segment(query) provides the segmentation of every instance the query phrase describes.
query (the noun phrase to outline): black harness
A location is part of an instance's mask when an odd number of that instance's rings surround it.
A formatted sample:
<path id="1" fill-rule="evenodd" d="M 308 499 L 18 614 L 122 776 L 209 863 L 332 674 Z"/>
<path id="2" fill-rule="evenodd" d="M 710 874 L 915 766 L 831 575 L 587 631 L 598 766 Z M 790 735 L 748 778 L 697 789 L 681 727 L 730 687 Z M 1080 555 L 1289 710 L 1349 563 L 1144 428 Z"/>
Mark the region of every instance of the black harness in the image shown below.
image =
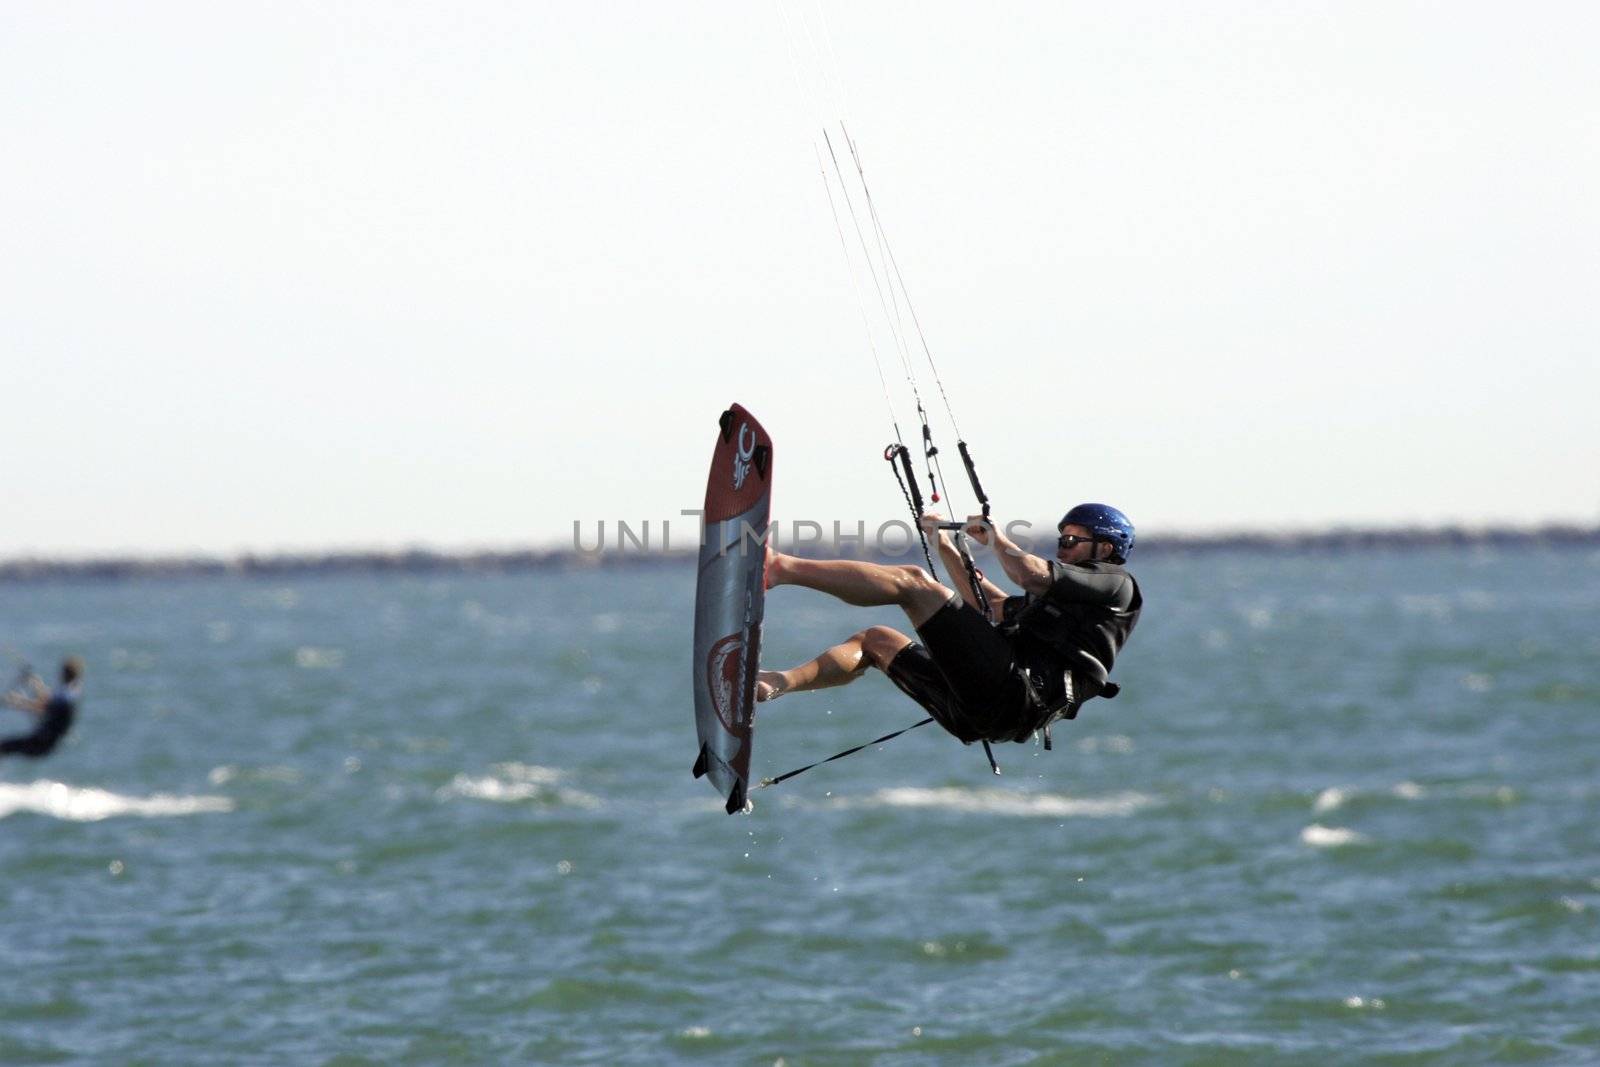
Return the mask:
<path id="1" fill-rule="evenodd" d="M 1047 750 L 1052 748 L 1051 726 L 1060 719 L 1074 719 L 1083 703 L 1096 697 L 1115 698 L 1121 687 L 1110 680 L 1108 666 L 1081 645 L 1084 623 L 1078 605 L 1070 601 L 1059 602 L 1054 587 L 1035 597 L 1030 597 L 999 626 L 1003 634 L 1014 639 L 1024 634 L 1031 643 L 1050 649 L 1063 663 L 1043 675 L 1022 667 L 1030 725 L 1004 740 L 1024 741 L 1038 734 Z M 1107 608 L 1113 620 L 1139 611 L 1141 598 L 1136 595 L 1130 610 Z"/>
<path id="2" fill-rule="evenodd" d="M 1061 671 L 1059 680 L 1050 685 L 1043 678 L 1036 681 L 1028 668 L 1022 669 L 1032 724 L 1019 736 L 998 739 L 1022 742 L 1037 734 L 1041 737 L 1046 750 L 1052 750 L 1051 726 L 1060 719 L 1075 719 L 1083 703 L 1096 696 L 1109 699 L 1118 695 L 1121 686 L 1109 681 L 1103 665 L 1092 655 L 1079 651 L 1078 656 L 1083 662 L 1083 671 L 1090 680 L 1090 685 L 1080 687 L 1075 681 L 1075 673 L 1071 668 Z M 1080 695 L 1080 690 L 1094 690 Z"/>

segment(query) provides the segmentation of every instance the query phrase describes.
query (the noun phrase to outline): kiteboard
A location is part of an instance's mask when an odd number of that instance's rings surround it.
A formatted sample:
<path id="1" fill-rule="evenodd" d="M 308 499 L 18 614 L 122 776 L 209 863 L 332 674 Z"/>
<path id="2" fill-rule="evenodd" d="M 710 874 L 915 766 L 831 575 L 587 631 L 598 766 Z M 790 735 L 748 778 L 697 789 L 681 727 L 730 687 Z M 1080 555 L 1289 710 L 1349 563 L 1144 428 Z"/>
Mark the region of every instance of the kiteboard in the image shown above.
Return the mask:
<path id="1" fill-rule="evenodd" d="M 710 468 L 704 507 L 695 606 L 693 669 L 696 726 L 701 749 L 692 769 L 695 778 L 706 777 L 725 799 L 728 814 L 745 810 L 749 782 L 756 686 L 765 590 L 764 570 L 772 470 L 772 441 L 756 419 L 737 403 L 722 413 Z"/>

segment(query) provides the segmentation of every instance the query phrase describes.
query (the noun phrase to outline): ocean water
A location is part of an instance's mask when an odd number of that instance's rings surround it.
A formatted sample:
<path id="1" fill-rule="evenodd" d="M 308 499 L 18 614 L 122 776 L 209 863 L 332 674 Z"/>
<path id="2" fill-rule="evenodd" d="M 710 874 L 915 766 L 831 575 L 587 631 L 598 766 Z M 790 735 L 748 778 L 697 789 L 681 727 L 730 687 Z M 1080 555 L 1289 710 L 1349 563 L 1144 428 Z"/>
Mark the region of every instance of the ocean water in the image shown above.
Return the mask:
<path id="1" fill-rule="evenodd" d="M 0 640 L 46 665 L 70 650 L 88 658 L 88 692 L 77 727 L 51 759 L 0 764 L 0 1063 L 447 1063 L 853 1065 L 1600 1063 L 1600 556 L 1574 550 L 1519 554 L 1457 550 L 1332 556 L 1154 555 L 1137 566 L 1149 606 L 1117 673 L 1126 691 L 1057 729 L 1056 751 L 1008 744 L 995 778 L 981 754 L 928 727 L 754 795 L 754 813 L 731 817 L 689 771 L 695 752 L 688 668 L 692 567 L 475 576 L 57 582 L 0 586 Z M 919 712 L 874 673 L 849 688 L 789 697 L 761 710 L 755 764 L 772 775 L 917 720 Z M 768 598 L 767 660 L 784 666 L 891 612 L 848 608 L 789 587 Z"/>

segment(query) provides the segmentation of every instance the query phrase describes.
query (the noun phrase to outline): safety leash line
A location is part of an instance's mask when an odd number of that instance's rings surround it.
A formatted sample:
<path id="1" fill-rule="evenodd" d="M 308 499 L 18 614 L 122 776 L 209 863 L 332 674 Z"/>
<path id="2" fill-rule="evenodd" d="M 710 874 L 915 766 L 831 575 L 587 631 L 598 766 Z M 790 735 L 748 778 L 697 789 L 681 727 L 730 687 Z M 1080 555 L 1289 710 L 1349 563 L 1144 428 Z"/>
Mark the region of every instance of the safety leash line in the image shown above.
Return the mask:
<path id="1" fill-rule="evenodd" d="M 823 764 L 854 754 L 872 746 L 884 743 L 912 730 L 935 721 L 930 717 L 902 729 L 838 753 L 827 758 L 772 778 L 763 778 L 756 788 L 773 786 Z"/>

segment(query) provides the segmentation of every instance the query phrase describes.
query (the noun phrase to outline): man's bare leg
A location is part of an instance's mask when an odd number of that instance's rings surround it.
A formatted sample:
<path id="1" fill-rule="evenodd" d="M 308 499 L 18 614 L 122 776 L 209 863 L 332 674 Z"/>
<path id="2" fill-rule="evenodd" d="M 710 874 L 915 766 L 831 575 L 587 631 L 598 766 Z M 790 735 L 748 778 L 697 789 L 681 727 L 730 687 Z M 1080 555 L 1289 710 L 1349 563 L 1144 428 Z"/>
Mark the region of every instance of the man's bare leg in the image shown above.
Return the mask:
<path id="1" fill-rule="evenodd" d="M 887 626 L 875 626 L 851 636 L 844 642 L 826 650 L 810 661 L 785 671 L 762 671 L 758 673 L 755 698 L 759 701 L 770 701 L 785 693 L 814 690 L 844 685 L 860 677 L 870 666 L 886 669 L 889 662 L 912 641 L 907 637 Z"/>
<path id="2" fill-rule="evenodd" d="M 769 549 L 766 566 L 766 585 L 770 588 L 780 585 L 797 585 L 827 593 L 854 606 L 901 606 L 914 628 L 923 624 L 955 595 L 917 566 L 884 565 L 851 560 L 811 560 L 782 554 Z"/>

